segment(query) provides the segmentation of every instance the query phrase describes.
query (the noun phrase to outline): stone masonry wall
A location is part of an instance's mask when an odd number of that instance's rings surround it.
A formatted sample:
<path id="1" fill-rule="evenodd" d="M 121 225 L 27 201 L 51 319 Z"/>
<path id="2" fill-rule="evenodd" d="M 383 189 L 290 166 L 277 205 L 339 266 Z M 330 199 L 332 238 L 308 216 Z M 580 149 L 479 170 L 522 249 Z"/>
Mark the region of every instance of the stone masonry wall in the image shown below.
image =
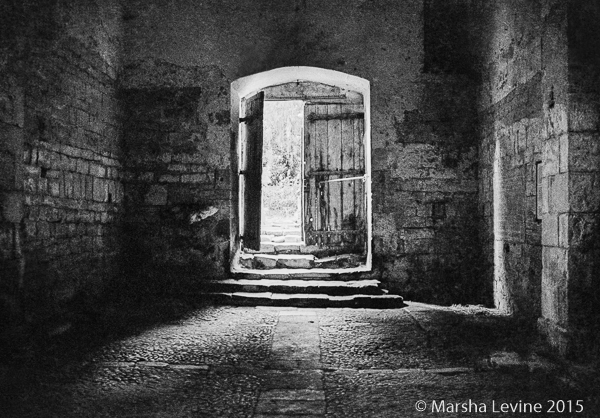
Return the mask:
<path id="1" fill-rule="evenodd" d="M 143 279 L 134 283 L 138 290 L 155 291 L 182 291 L 181 285 L 189 286 L 203 277 L 222 277 L 226 275 L 229 246 L 229 130 L 229 100 L 227 92 L 229 84 L 218 70 L 208 67 L 186 69 L 161 61 L 128 65 L 122 84 L 121 98 L 124 109 L 123 141 L 126 173 L 124 182 L 126 199 L 125 239 L 125 256 L 128 261 L 127 277 Z"/>
<path id="2" fill-rule="evenodd" d="M 537 170 L 542 168 L 535 164 L 542 161 L 543 119 L 541 41 L 541 10 L 538 2 L 497 1 L 479 3 L 482 27 L 492 28 L 482 40 L 482 84 L 479 105 L 482 141 L 480 151 L 479 199 L 481 212 L 484 216 L 485 252 L 488 265 L 495 266 L 487 271 L 494 284 L 494 305 L 504 311 L 535 318 L 540 315 L 542 257 L 541 236 L 541 215 L 538 206 Z"/>
<path id="3" fill-rule="evenodd" d="M 477 151 L 476 74 L 463 58 L 470 58 L 471 40 L 463 25 L 469 17 L 465 8 L 469 1 L 425 1 L 421 0 L 365 2 L 359 0 L 309 1 L 240 0 L 169 3 L 143 0 L 129 2 L 125 9 L 125 79 L 136 80 L 125 86 L 124 99 L 128 113 L 124 135 L 131 178 L 127 184 L 129 224 L 136 233 L 128 233 L 132 248 L 144 248 L 137 252 L 139 265 L 170 266 L 199 280 L 226 273 L 229 205 L 230 180 L 226 172 L 229 168 L 228 109 L 229 83 L 242 76 L 284 66 L 304 65 L 332 69 L 363 77 L 371 81 L 374 271 L 366 276 L 382 278 L 390 288 L 410 298 L 445 303 L 486 302 L 484 294 L 491 294 L 481 278 L 482 266 L 477 221 Z M 189 224 L 190 215 L 204 211 L 213 215 L 197 223 Z M 145 139 L 134 139 L 148 129 L 155 130 Z M 179 81 L 163 80 L 171 75 Z"/>
<path id="4" fill-rule="evenodd" d="M 116 97 L 116 76 L 119 66 L 120 9 L 116 1 L 54 1 L 2 2 L 0 9 L 0 64 L 0 116 L 2 184 L 2 215 L 0 219 L 1 265 L 0 290 L 11 314 L 27 320 L 53 321 L 67 303 L 77 297 L 98 294 L 118 269 L 118 235 L 123 193 L 118 142 L 118 107 Z"/>
<path id="5" fill-rule="evenodd" d="M 569 329 L 572 334 L 569 351 L 571 355 L 600 357 L 600 91 L 600 58 L 596 52 L 600 46 L 600 29 L 597 23 L 600 18 L 600 1 L 587 1 L 583 3 L 572 1 L 569 6 L 568 26 L 567 30 L 569 49 L 568 62 L 569 66 L 568 123 L 569 138 L 568 151 L 569 193 L 570 212 L 567 235 L 569 243 Z"/>

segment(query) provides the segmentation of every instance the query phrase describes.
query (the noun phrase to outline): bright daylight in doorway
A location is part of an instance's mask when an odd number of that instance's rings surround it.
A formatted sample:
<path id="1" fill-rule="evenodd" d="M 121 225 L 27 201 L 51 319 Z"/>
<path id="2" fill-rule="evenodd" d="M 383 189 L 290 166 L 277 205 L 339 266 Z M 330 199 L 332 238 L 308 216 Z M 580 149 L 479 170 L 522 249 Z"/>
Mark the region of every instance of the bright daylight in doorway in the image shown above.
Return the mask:
<path id="1" fill-rule="evenodd" d="M 302 176 L 302 143 L 304 123 L 304 102 L 300 100 L 288 101 L 265 101 L 264 105 L 263 134 L 262 191 L 261 242 L 268 243 L 294 243 L 298 245 L 303 245 L 301 221 Z"/>

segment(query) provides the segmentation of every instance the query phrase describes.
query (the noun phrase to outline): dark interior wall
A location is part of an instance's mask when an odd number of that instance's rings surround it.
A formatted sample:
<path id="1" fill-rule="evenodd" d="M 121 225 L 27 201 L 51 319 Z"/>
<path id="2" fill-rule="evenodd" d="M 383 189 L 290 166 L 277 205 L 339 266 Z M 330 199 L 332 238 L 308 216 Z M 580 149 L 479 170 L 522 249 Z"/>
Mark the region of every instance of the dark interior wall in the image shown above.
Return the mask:
<path id="1" fill-rule="evenodd" d="M 65 303 L 79 295 L 99 293 L 118 265 L 118 219 L 121 212 L 123 191 L 120 181 L 120 172 L 116 88 L 116 75 L 119 67 L 120 7 L 116 1 L 61 1 L 46 0 L 33 2 L 4 1 L 0 6 L 0 140 L 2 216 L 0 220 L 1 259 L 0 290 L 10 313 L 17 315 L 19 311 L 38 314 L 47 321 L 60 312 Z"/>
<path id="2" fill-rule="evenodd" d="M 374 268 L 372 276 L 379 277 L 407 297 L 446 303 L 482 301 L 481 267 L 477 225 L 477 146 L 476 81 L 472 69 L 454 56 L 469 56 L 470 41 L 462 25 L 467 16 L 442 25 L 446 12 L 435 8 L 445 2 L 415 0 L 366 2 L 362 1 L 244 1 L 192 2 L 133 1 L 125 7 L 125 79 L 136 78 L 136 84 L 124 92 L 130 113 L 142 114 L 173 106 L 173 115 L 185 132 L 189 147 L 182 151 L 193 164 L 192 173 L 211 173 L 205 187 L 218 189 L 218 196 L 194 196 L 176 191 L 196 187 L 195 179 L 178 170 L 175 149 L 163 123 L 160 138 L 151 139 L 156 146 L 153 167 L 143 181 L 145 189 L 129 188 L 139 201 L 151 191 L 161 204 L 152 208 L 157 223 L 153 230 L 166 226 L 165 234 L 174 230 L 165 224 L 180 216 L 180 230 L 192 235 L 189 240 L 180 240 L 179 267 L 193 275 L 223 275 L 228 255 L 221 247 L 223 236 L 218 225 L 229 216 L 228 200 L 222 199 L 230 184 L 226 175 L 213 176 L 214 171 L 229 168 L 228 127 L 219 125 L 229 110 L 229 83 L 242 76 L 282 66 L 303 65 L 333 69 L 366 78 L 371 82 Z M 189 227 L 185 223 L 191 213 L 211 207 L 219 209 L 211 218 Z M 124 143 L 128 142 L 141 125 L 134 123 L 125 129 Z M 154 74 L 172 74 L 179 78 L 176 83 Z M 433 59 L 441 49 L 452 52 L 437 60 Z M 201 260 L 203 269 L 194 268 L 189 260 Z M 219 87 L 211 89 L 208 80 L 216 80 Z M 134 165 L 133 150 L 126 164 Z M 167 162 L 157 161 L 164 150 Z M 469 2 L 452 2 L 457 8 Z M 168 96 L 181 98 L 169 104 Z M 191 211 L 185 212 L 181 198 Z M 160 215 L 170 220 L 161 224 Z"/>
<path id="3" fill-rule="evenodd" d="M 494 305 L 503 310 L 535 318 L 540 315 L 542 266 L 541 215 L 537 210 L 536 163 L 542 161 L 544 130 L 542 87 L 542 10 L 540 1 L 499 1 L 479 2 L 481 45 L 482 80 L 479 107 L 482 140 L 480 148 L 479 203 L 484 217 L 483 227 L 485 256 L 489 265 L 488 276 L 494 278 Z"/>
<path id="4" fill-rule="evenodd" d="M 126 174 L 124 179 L 126 208 L 124 254 L 127 261 L 126 274 L 138 290 L 181 292 L 184 288 L 203 278 L 225 276 L 228 264 L 230 179 L 229 160 L 229 98 L 227 93 L 229 85 L 219 70 L 213 67 L 196 67 L 184 68 L 165 62 L 150 61 L 139 65 L 130 65 L 122 80 L 121 101 L 123 108 L 123 146 Z"/>
<path id="5" fill-rule="evenodd" d="M 600 0 L 582 2 L 570 1 L 567 32 L 569 49 L 568 54 L 569 75 L 568 112 L 568 155 L 570 217 L 568 224 L 569 250 L 569 289 L 568 293 L 569 319 L 569 327 L 574 335 L 571 352 L 578 356 L 591 354 L 597 358 L 600 352 L 600 135 L 600 56 L 598 52 L 600 45 L 600 27 L 597 22 L 600 17 Z"/>
<path id="6" fill-rule="evenodd" d="M 597 145 L 600 115 L 598 104 L 599 59 L 596 52 L 600 39 L 597 22 L 600 6 L 597 0 L 565 2 L 554 0 L 530 1 L 498 0 L 479 3 L 480 20 L 489 30 L 480 45 L 482 68 L 482 90 L 480 96 L 481 131 L 479 201 L 484 217 L 483 230 L 486 236 L 484 249 L 487 259 L 495 265 L 487 274 L 494 279 L 494 304 L 504 310 L 533 318 L 538 317 L 538 327 L 560 354 L 580 356 L 598 352 L 598 254 L 598 213 L 600 206 L 597 190 L 600 161 Z M 536 183 L 536 165 L 539 161 L 540 176 Z"/>

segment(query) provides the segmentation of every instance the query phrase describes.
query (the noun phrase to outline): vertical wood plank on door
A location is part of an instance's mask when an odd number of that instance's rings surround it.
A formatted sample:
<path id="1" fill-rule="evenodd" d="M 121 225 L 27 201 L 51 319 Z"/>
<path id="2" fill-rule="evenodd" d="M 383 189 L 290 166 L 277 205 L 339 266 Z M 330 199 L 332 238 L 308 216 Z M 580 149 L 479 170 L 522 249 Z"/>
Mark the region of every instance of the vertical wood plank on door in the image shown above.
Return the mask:
<path id="1" fill-rule="evenodd" d="M 317 144 L 319 156 L 319 164 L 316 171 L 322 171 L 327 170 L 329 159 L 329 155 L 328 148 L 329 144 L 328 131 L 328 122 L 325 117 L 315 121 Z M 323 231 L 327 230 L 329 223 L 328 201 L 329 197 L 329 184 L 321 182 L 327 178 L 321 175 L 316 177 L 318 192 L 318 216 L 317 231 Z M 328 105 L 317 105 L 315 111 L 316 115 L 328 115 Z M 320 234 L 318 240 L 319 246 L 328 245 L 327 237 Z"/>
<path id="2" fill-rule="evenodd" d="M 317 168 L 318 164 L 316 129 L 315 125 L 309 117 L 315 110 L 315 105 L 306 104 L 305 107 L 305 164 L 304 163 L 305 170 L 304 174 L 305 182 L 305 199 L 304 228 L 306 244 L 311 245 L 316 244 L 312 231 L 316 230 L 317 214 L 317 208 L 318 198 L 315 179 L 311 174 Z"/>
<path id="3" fill-rule="evenodd" d="M 366 234 L 365 209 L 366 201 L 364 183 L 363 181 L 356 181 L 354 184 L 354 213 L 356 225 L 355 230 L 363 231 L 355 236 L 357 248 L 363 248 L 366 242 Z M 364 143 L 363 139 L 364 133 L 364 118 L 353 119 L 353 129 L 354 169 L 365 173 Z M 355 111 L 364 111 L 363 105 L 354 105 Z"/>
<path id="4" fill-rule="evenodd" d="M 335 118 L 328 119 L 328 165 L 327 170 L 332 172 L 341 171 L 342 139 L 342 120 L 336 117 L 341 114 L 341 106 L 337 104 L 328 105 L 328 114 Z M 329 195 L 328 202 L 328 221 L 327 230 L 332 231 L 339 231 L 342 227 L 341 216 L 342 218 L 342 200 L 341 193 L 343 182 L 334 181 L 327 183 Z M 331 234 L 329 244 L 338 245 L 341 237 L 337 234 Z M 342 177 L 338 174 L 331 174 L 324 179 L 327 180 L 336 180 Z"/>
<path id="5" fill-rule="evenodd" d="M 263 138 L 263 113 L 264 93 L 260 92 L 256 95 L 247 99 L 244 103 L 245 107 L 244 111 L 245 125 L 243 141 L 244 151 L 242 155 L 242 164 L 243 172 L 240 186 L 243 198 L 243 240 L 245 248 L 256 250 L 260 249 L 261 199 L 262 156 Z"/>
<path id="6" fill-rule="evenodd" d="M 354 119 L 343 119 L 341 122 L 342 126 L 341 135 L 342 150 L 341 155 L 341 169 L 345 171 L 350 171 L 358 168 L 355 159 L 355 144 L 356 140 L 354 137 Z M 356 230 L 355 207 L 355 185 L 356 181 L 346 181 L 341 183 L 342 187 L 341 193 L 342 215 L 341 230 Z M 355 237 L 353 233 L 346 233 L 342 235 L 342 240 L 344 244 L 353 244 Z M 343 112 L 349 112 L 354 111 L 354 105 L 343 105 Z"/>
<path id="7" fill-rule="evenodd" d="M 366 231 L 364 185 L 362 178 L 354 178 L 365 172 L 363 136 L 364 127 L 363 106 L 355 104 L 333 104 L 308 104 L 305 109 L 307 134 L 305 145 L 308 150 L 305 154 L 306 162 L 305 178 L 307 183 L 307 209 L 305 213 L 305 220 L 313 219 L 312 223 L 306 223 L 305 230 L 308 245 L 317 243 L 320 248 L 336 253 L 360 251 L 364 249 Z M 337 181 L 345 178 L 353 178 L 345 181 Z"/>

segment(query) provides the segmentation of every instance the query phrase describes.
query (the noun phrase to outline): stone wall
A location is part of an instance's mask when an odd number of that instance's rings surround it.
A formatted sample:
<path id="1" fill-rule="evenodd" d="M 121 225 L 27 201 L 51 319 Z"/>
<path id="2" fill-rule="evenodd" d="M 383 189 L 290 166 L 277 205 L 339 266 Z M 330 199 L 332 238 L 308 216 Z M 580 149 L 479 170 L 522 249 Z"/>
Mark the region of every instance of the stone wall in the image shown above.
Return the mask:
<path id="1" fill-rule="evenodd" d="M 0 135 L 2 217 L 0 221 L 1 272 L 0 289 L 7 311 L 21 319 L 51 321 L 76 297 L 97 295 L 118 269 L 118 236 L 123 194 L 118 137 L 119 128 L 116 89 L 120 36 L 120 8 L 116 1 L 47 1 L 36 2 L 3 2 L 0 8 Z"/>
<path id="2" fill-rule="evenodd" d="M 229 244 L 229 202 L 230 196 L 229 145 L 229 110 L 228 83 L 217 69 L 210 67 L 182 68 L 163 61 L 129 64 L 122 82 L 121 98 L 124 111 L 123 140 L 126 175 L 124 182 L 126 199 L 125 239 L 125 256 L 128 261 L 126 271 L 128 277 L 142 279 L 133 282 L 139 291 L 179 292 L 204 278 L 224 277 L 227 272 Z"/>
<path id="3" fill-rule="evenodd" d="M 464 18 L 444 23 L 445 13 L 453 8 L 436 10 L 442 2 L 421 0 L 368 2 L 360 1 L 232 1 L 166 3 L 157 1 L 133 1 L 126 9 L 126 56 L 125 78 L 137 80 L 124 92 L 128 110 L 137 119 L 125 128 L 124 142 L 131 145 L 126 164 L 133 169 L 129 185 L 135 209 L 136 224 L 147 211 L 150 219 L 138 235 L 146 248 L 138 254 L 140 264 L 167 256 L 167 263 L 199 279 L 227 273 L 222 269 L 227 263 L 225 220 L 229 217 L 229 144 L 226 125 L 220 124 L 228 109 L 229 83 L 242 76 L 284 66 L 304 65 L 333 69 L 362 77 L 371 81 L 374 271 L 367 276 L 382 278 L 390 288 L 410 298 L 445 303 L 484 302 L 477 224 L 477 120 L 473 71 L 460 57 L 469 57 L 470 39 L 463 28 Z M 158 111 L 163 108 L 165 117 L 153 126 L 161 132 L 144 143 L 156 147 L 149 153 L 136 151 L 132 137 L 154 122 L 141 115 Z M 211 218 L 190 226 L 189 214 L 212 208 L 219 209 Z M 178 82 L 165 81 L 154 74 L 174 74 Z M 188 141 L 184 151 L 178 151 L 171 141 Z M 176 118 L 177 127 L 167 134 L 170 118 Z M 440 59 L 434 59 L 440 50 L 451 51 Z M 469 2 L 452 1 L 458 9 Z M 149 109 L 150 97 L 158 105 Z M 209 88 L 213 80 L 219 87 Z"/>
<path id="4" fill-rule="evenodd" d="M 538 206 L 537 163 L 542 161 L 542 145 L 544 137 L 542 91 L 542 31 L 541 8 L 539 2 L 497 1 L 479 4 L 481 28 L 493 29 L 477 31 L 484 34 L 480 46 L 482 51 L 481 62 L 482 80 L 479 104 L 481 127 L 479 190 L 480 211 L 484 216 L 482 227 L 485 236 L 484 245 L 487 264 L 495 266 L 486 273 L 494 282 L 494 305 L 504 311 L 535 318 L 540 315 L 540 305 L 542 266 L 541 217 Z"/>
<path id="5" fill-rule="evenodd" d="M 570 324 L 574 334 L 572 351 L 580 355 L 582 353 L 597 356 L 600 351 L 600 58 L 596 52 L 600 46 L 600 29 L 597 23 L 600 18 L 600 2 L 589 1 L 582 5 L 576 3 L 571 5 L 568 21 L 569 55 L 569 131 L 568 162 L 570 197 L 570 218 L 568 222 L 569 256 L 569 274 L 570 286 L 568 295 Z"/>
<path id="6" fill-rule="evenodd" d="M 484 213 L 485 250 L 488 260 L 494 260 L 494 270 L 488 271 L 494 282 L 495 305 L 503 310 L 538 319 L 539 328 L 554 348 L 563 355 L 582 356 L 598 352 L 598 254 L 598 180 L 599 160 L 597 146 L 599 123 L 598 93 L 599 61 L 594 51 L 600 41 L 600 34 L 595 23 L 600 11 L 597 1 L 571 2 L 548 0 L 533 2 L 500 0 L 480 4 L 481 20 L 485 26 L 493 29 L 480 45 L 483 80 L 479 106 L 482 117 L 479 209 Z"/>

